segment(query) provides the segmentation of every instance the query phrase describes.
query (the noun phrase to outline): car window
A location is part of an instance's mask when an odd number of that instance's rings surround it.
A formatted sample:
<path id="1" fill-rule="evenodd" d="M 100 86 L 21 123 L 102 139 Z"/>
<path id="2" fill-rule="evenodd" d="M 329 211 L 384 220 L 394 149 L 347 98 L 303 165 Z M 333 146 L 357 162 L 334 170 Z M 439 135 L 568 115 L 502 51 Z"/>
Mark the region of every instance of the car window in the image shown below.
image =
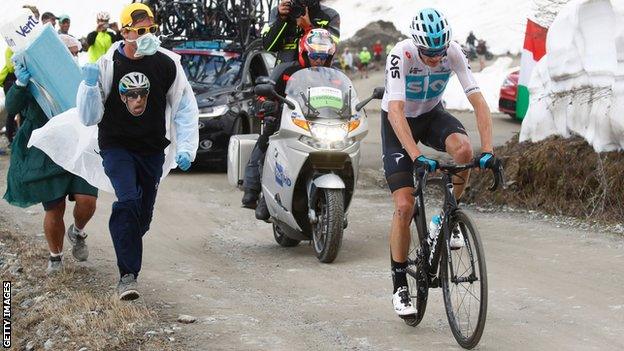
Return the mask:
<path id="1" fill-rule="evenodd" d="M 241 78 L 241 71 L 242 62 L 239 56 L 229 57 L 218 55 L 194 54 L 183 53 L 181 56 L 181 63 L 190 82 L 204 85 L 208 85 L 216 87 L 225 87 L 235 85 L 239 83 Z"/>

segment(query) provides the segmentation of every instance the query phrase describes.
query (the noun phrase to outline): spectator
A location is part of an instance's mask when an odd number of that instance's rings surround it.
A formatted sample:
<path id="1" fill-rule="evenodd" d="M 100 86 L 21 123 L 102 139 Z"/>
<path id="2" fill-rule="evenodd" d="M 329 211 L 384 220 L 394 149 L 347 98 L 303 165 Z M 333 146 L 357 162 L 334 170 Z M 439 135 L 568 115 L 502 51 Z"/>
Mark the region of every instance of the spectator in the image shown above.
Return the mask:
<path id="1" fill-rule="evenodd" d="M 466 40 L 466 44 L 468 48 L 469 54 L 469 58 L 472 57 L 476 56 L 476 47 L 475 43 L 477 42 L 477 39 L 472 30 L 470 32 Z"/>
<path id="2" fill-rule="evenodd" d="M 473 31 L 470 31 L 468 36 L 466 40 L 466 44 L 472 47 L 475 47 L 475 43 L 477 40 L 476 36 L 474 35 Z"/>
<path id="3" fill-rule="evenodd" d="M 476 51 L 479 61 L 480 65 L 480 69 L 481 71 L 485 68 L 486 64 L 486 58 L 487 48 L 485 40 L 484 40 L 479 39 L 477 44 Z"/>
<path id="4" fill-rule="evenodd" d="M 371 60 L 371 55 L 370 51 L 368 51 L 367 47 L 363 47 L 361 52 L 359 54 L 360 66 L 361 78 L 368 78 L 368 66 Z"/>
<path id="5" fill-rule="evenodd" d="M 353 55 L 349 50 L 349 48 L 345 48 L 343 55 L 342 53 L 342 57 L 344 64 L 344 69 L 347 74 L 351 73 L 353 69 Z"/>
<path id="6" fill-rule="evenodd" d="M 14 66 L 12 61 L 13 51 L 8 47 L 5 52 L 5 65 L 0 72 L 0 84 L 3 88 L 5 96 L 16 81 L 16 77 L 14 73 Z M 7 114 L 6 125 L 6 136 L 9 142 L 9 148 L 17 129 L 18 122 L 19 117 L 16 115 Z M 55 21 L 56 17 L 47 11 L 45 14 L 44 12 L 45 20 L 42 15 L 43 24 Z M 26 8 L 32 11 L 36 18 L 39 18 L 39 10 L 34 6 L 28 5 L 24 5 L 23 8 Z"/>
<path id="7" fill-rule="evenodd" d="M 176 153 L 175 160 L 181 170 L 189 170 L 198 146 L 198 114 L 197 103 L 179 60 L 179 55 L 160 47 L 161 42 L 154 34 L 158 27 L 155 23 L 152 10 L 144 3 L 133 3 L 126 6 L 121 13 L 121 24 L 124 41 L 118 42 L 95 64 L 88 64 L 83 67 L 83 81 L 80 85 L 77 96 L 77 107 L 81 121 L 85 124 L 98 126 L 98 143 L 105 175 L 109 178 L 118 199 L 113 204 L 109 224 L 109 228 L 115 249 L 120 277 L 117 288 L 119 300 L 133 300 L 139 297 L 136 279 L 142 266 L 143 244 L 142 238 L 149 230 L 158 188 L 163 172 L 172 168 L 174 157 L 165 157 L 165 153 Z M 64 155 L 78 159 L 85 148 L 74 150 L 80 154 Z"/>
<path id="8" fill-rule="evenodd" d="M 75 62 L 78 63 L 78 53 L 82 50 L 82 46 L 79 40 L 72 36 L 67 34 L 59 34 L 59 36 L 61 40 L 66 46 L 69 50 L 73 57 Z"/>
<path id="9" fill-rule="evenodd" d="M 69 15 L 63 14 L 58 18 L 59 22 L 59 28 L 58 33 L 60 34 L 71 35 L 68 33 L 70 26 L 71 23 Z"/>
<path id="10" fill-rule="evenodd" d="M 11 49 L 7 48 L 5 52 L 5 65 L 0 72 L 0 84 L 3 88 L 5 96 L 13 85 L 16 79 L 14 66 L 11 60 L 13 53 Z M 6 126 L 6 136 L 9 143 L 9 148 L 13 140 L 13 138 L 16 132 L 16 115 L 7 113 Z"/>
<path id="11" fill-rule="evenodd" d="M 388 43 L 385 49 L 385 55 L 387 56 L 389 55 L 391 50 L 394 48 L 394 44 L 393 43 L 389 43 L 389 45 Z"/>
<path id="12" fill-rule="evenodd" d="M 7 188 L 4 198 L 11 205 L 25 207 L 41 203 L 45 211 L 43 229 L 48 245 L 50 254 L 46 272 L 49 276 L 62 271 L 63 245 L 65 233 L 72 245 L 72 254 L 79 261 L 86 261 L 89 253 L 85 240 L 87 235 L 83 230 L 95 212 L 97 189 L 90 185 L 83 179 L 61 168 L 40 149 L 26 147 L 33 131 L 45 125 L 48 119 L 27 88 L 30 83 L 30 75 L 21 53 L 13 56 L 16 81 L 7 94 L 6 99 L 7 112 L 12 115 L 19 113 L 23 118 L 23 123 L 16 135 L 12 149 L 10 165 L 7 175 Z M 73 214 L 74 223 L 65 231 L 64 217 L 66 206 L 66 198 L 76 202 Z"/>
<path id="13" fill-rule="evenodd" d="M 97 26 L 96 30 L 88 34 L 86 41 L 88 48 L 89 63 L 95 63 L 100 57 L 106 53 L 113 43 L 123 39 L 118 31 L 112 29 L 117 28 L 116 23 L 109 25 L 110 15 L 106 12 L 99 12 L 96 17 L 97 21 Z"/>
<path id="14" fill-rule="evenodd" d="M 373 51 L 376 69 L 377 70 L 379 70 L 381 66 L 382 52 L 383 54 L 384 49 L 382 45 L 380 40 L 377 40 L 375 44 L 373 46 Z"/>
<path id="15" fill-rule="evenodd" d="M 46 24 L 49 23 L 51 24 L 54 29 L 56 25 L 56 23 L 57 18 L 53 13 L 49 12 L 44 12 L 41 17 L 42 24 Z"/>

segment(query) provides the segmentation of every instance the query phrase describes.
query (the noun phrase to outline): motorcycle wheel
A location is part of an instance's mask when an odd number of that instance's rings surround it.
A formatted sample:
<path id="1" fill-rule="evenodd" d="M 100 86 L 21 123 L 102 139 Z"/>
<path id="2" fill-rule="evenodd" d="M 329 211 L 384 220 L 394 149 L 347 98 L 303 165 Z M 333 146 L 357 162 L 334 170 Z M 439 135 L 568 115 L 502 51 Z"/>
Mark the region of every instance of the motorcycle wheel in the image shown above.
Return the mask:
<path id="1" fill-rule="evenodd" d="M 275 241 L 281 246 L 284 247 L 293 247 L 297 246 L 300 242 L 299 240 L 292 239 L 286 236 L 283 232 L 279 227 L 279 226 L 274 223 L 273 224 L 273 232 Z"/>
<path id="2" fill-rule="evenodd" d="M 313 226 L 313 244 L 316 255 L 319 260 L 324 263 L 330 263 L 334 261 L 338 254 L 341 245 L 343 233 L 344 209 L 344 197 L 342 189 L 323 189 L 319 195 L 315 207 L 317 215 L 317 221 Z"/>

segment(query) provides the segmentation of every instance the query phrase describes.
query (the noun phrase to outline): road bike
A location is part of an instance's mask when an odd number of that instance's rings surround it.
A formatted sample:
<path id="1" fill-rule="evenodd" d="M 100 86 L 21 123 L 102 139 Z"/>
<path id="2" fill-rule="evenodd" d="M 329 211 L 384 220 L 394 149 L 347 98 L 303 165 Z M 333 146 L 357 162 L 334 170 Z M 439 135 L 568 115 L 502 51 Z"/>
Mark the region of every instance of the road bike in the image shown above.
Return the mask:
<path id="1" fill-rule="evenodd" d="M 418 236 L 412 235 L 407 271 L 412 301 L 416 301 L 417 315 L 413 318 L 404 319 L 407 324 L 415 327 L 421 322 L 426 310 L 429 289 L 442 288 L 447 318 L 453 334 L 458 343 L 467 350 L 477 346 L 483 333 L 486 319 L 488 294 L 487 273 L 485 255 L 480 236 L 475 223 L 465 211 L 460 208 L 453 194 L 453 176 L 464 171 L 479 167 L 477 161 L 464 165 L 441 164 L 438 168 L 442 175 L 442 182 L 444 193 L 444 200 L 441 212 L 441 223 L 439 234 L 430 236 L 425 209 L 424 193 L 429 175 L 422 169 L 414 173 L 416 187 L 414 191 L 415 201 L 413 220 Z M 505 184 L 502 167 L 499 162 L 493 170 L 494 182 L 489 190 L 493 191 Z M 450 241 L 452 234 L 463 238 L 463 247 L 451 250 Z"/>

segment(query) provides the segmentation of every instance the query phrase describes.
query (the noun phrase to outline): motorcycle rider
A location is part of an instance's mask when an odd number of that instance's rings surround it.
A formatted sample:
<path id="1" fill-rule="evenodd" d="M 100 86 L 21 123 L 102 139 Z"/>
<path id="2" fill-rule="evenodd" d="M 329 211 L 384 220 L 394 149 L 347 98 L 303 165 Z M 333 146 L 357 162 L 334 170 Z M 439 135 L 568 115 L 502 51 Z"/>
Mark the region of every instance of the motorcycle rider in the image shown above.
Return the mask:
<path id="1" fill-rule="evenodd" d="M 443 108 L 441 99 L 452 72 L 457 75 L 467 97 L 474 109 L 481 142 L 482 153 L 479 157 L 480 168 L 495 168 L 498 161 L 493 155 L 492 136 L 492 122 L 489 108 L 474 78 L 466 58 L 459 44 L 451 41 L 452 31 L 446 17 L 435 9 L 428 8 L 419 11 L 413 19 L 410 29 L 412 37 L 398 43 L 390 53 L 386 63 L 385 92 L 382 102 L 381 123 L 384 174 L 393 197 L 395 211 L 393 215 L 390 235 L 391 267 L 393 282 L 393 303 L 395 311 L 401 318 L 411 318 L 417 312 L 411 301 L 406 276 L 407 259 L 410 242 L 410 226 L 415 200 L 413 195 L 414 181 L 414 168 L 423 169 L 432 172 L 438 168 L 438 162 L 423 155 L 418 145 L 418 141 L 439 151 L 450 153 L 456 163 L 469 163 L 473 158 L 473 149 L 464 127 L 459 121 Z M 455 198 L 460 199 L 471 172 L 466 171 L 453 178 Z M 460 233 L 454 232 L 450 242 L 451 249 L 460 248 L 464 243 Z M 431 219 L 436 225 L 439 220 Z"/>
<path id="2" fill-rule="evenodd" d="M 265 50 L 278 53 L 278 63 L 296 61 L 298 56 L 298 45 L 304 34 L 315 28 L 323 28 L 328 30 L 332 37 L 335 43 L 338 43 L 340 34 L 340 16 L 335 10 L 326 6 L 320 4 L 320 0 L 281 0 L 277 7 L 272 9 L 270 13 L 270 24 L 264 27 L 262 33 L 263 45 Z M 302 5 L 306 12 L 300 11 Z"/>
<path id="3" fill-rule="evenodd" d="M 329 31 L 322 29 L 313 29 L 301 39 L 299 46 L 299 57 L 297 61 L 283 63 L 275 67 L 270 78 L 275 82 L 275 90 L 278 95 L 284 96 L 287 82 L 294 73 L 304 68 L 321 66 L 330 67 L 337 47 Z M 257 141 L 245 171 L 243 205 L 247 208 L 256 208 L 256 219 L 267 220 L 270 216 L 263 198 L 258 204 L 259 195 L 261 191 L 260 172 L 260 165 L 268 147 L 269 137 L 279 129 L 281 112 L 281 108 L 272 116 L 264 118 L 264 128 L 262 134 Z"/>

